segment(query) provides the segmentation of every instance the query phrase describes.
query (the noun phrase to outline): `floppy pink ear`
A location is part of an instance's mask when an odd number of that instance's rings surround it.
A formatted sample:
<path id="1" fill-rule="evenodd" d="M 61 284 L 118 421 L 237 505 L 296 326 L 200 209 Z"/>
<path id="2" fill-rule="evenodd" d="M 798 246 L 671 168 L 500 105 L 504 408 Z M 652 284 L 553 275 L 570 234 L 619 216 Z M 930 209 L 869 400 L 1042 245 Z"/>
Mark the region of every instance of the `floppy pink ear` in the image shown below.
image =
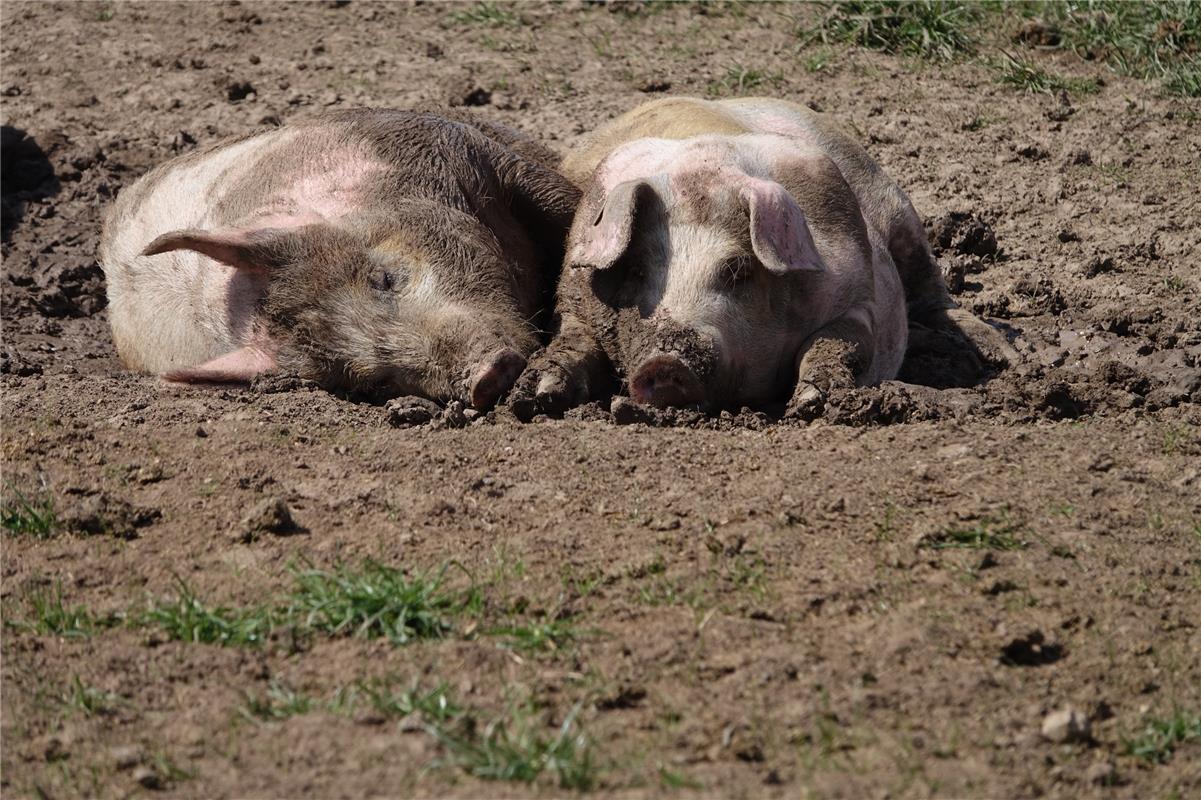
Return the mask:
<path id="1" fill-rule="evenodd" d="M 278 364 L 273 354 L 255 346 L 249 345 L 195 366 L 170 371 L 161 375 L 166 381 L 185 383 L 247 383 L 260 374 L 276 369 Z"/>
<path id="2" fill-rule="evenodd" d="M 773 273 L 782 274 L 794 271 L 822 271 L 827 268 L 817 250 L 804 214 L 788 191 L 779 184 L 768 180 L 752 179 L 739 192 L 749 209 L 752 247 L 759 260 Z"/>
<path id="3" fill-rule="evenodd" d="M 183 229 L 162 234 L 151 242 L 144 250 L 142 255 L 151 256 L 178 250 L 192 250 L 232 267 L 255 271 L 264 271 L 270 268 L 275 260 L 272 255 L 272 246 L 282 231 L 272 228 L 254 229 L 237 229 L 222 231 L 208 231 L 197 229 Z"/>
<path id="4" fill-rule="evenodd" d="M 618 184 L 604 199 L 604 204 L 589 226 L 577 225 L 578 236 L 569 254 L 569 264 L 576 266 L 585 266 L 601 269 L 608 269 L 623 255 L 630 245 L 635 218 L 640 205 L 656 198 L 662 199 L 660 192 L 666 189 L 666 176 L 656 176 L 651 178 L 635 179 Z M 581 213 L 586 213 L 587 204 L 581 206 Z"/>

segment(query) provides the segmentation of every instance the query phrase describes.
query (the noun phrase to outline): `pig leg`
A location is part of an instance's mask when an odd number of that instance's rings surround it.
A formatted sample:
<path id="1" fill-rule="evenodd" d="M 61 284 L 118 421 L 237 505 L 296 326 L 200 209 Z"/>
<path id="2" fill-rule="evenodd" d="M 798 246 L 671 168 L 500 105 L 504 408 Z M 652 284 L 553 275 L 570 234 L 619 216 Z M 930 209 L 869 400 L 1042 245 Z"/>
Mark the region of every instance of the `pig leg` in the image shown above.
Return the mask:
<path id="1" fill-rule="evenodd" d="M 803 344 L 797 358 L 797 382 L 792 396 L 786 408 L 785 416 L 812 419 L 820 416 L 832 390 L 849 389 L 867 383 L 874 352 L 874 337 L 868 325 L 851 317 L 843 317 L 832 322 L 817 331 Z"/>
<path id="2" fill-rule="evenodd" d="M 564 315 L 559 333 L 545 349 L 534 356 L 510 394 L 509 405 L 519 420 L 528 421 L 539 413 L 559 416 L 569 408 L 585 403 L 603 393 L 612 383 L 612 368 L 608 358 L 595 338 L 577 318 Z"/>
<path id="3" fill-rule="evenodd" d="M 888 247 L 904 284 L 910 321 L 958 335 L 977 357 L 995 367 L 1017 366 L 1021 358 L 1004 333 L 968 311 L 959 307 L 948 292 L 938 263 L 931 252 L 921 223 L 908 200 L 897 189 L 894 201 L 897 208 L 890 230 Z"/>

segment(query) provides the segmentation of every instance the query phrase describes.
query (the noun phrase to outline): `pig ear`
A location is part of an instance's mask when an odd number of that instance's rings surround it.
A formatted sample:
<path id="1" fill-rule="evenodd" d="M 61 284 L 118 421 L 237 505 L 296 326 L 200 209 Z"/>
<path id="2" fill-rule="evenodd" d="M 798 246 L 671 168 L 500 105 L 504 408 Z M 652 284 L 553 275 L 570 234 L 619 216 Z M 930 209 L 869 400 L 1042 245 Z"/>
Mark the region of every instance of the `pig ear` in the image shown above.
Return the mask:
<path id="1" fill-rule="evenodd" d="M 767 269 L 776 274 L 784 274 L 794 271 L 823 271 L 827 268 L 817 250 L 804 214 L 788 191 L 776 182 L 755 180 L 741 190 L 741 196 L 749 208 L 751 239 L 754 253 Z"/>
<path id="2" fill-rule="evenodd" d="M 192 250 L 232 267 L 255 271 L 266 271 L 278 262 L 277 251 L 283 231 L 272 228 L 255 229 L 237 229 L 222 231 L 207 231 L 196 229 L 186 229 L 169 232 L 159 236 L 144 249 L 142 255 L 151 256 L 178 250 Z"/>
<path id="3" fill-rule="evenodd" d="M 273 354 L 262 348 L 249 345 L 192 367 L 169 371 L 162 376 L 165 380 L 183 383 L 247 383 L 260 374 L 276 369 L 278 365 Z"/>
<path id="4" fill-rule="evenodd" d="M 602 270 L 610 268 L 626 251 L 630 245 L 635 217 L 641 205 L 661 199 L 658 192 L 665 187 L 665 175 L 653 178 L 627 181 L 616 186 L 606 197 L 603 205 L 590 222 L 586 218 L 577 224 L 575 241 L 569 254 L 570 263 L 574 266 L 584 266 Z M 586 203 L 580 213 L 585 213 L 588 208 Z"/>

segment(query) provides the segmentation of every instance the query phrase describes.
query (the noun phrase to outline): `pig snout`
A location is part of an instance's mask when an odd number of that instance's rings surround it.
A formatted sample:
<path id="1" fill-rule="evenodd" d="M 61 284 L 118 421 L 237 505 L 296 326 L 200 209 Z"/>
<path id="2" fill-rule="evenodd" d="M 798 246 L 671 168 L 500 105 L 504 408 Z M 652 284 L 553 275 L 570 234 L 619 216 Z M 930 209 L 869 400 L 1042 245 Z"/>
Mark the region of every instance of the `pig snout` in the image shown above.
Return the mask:
<path id="1" fill-rule="evenodd" d="M 514 349 L 506 347 L 493 352 L 470 370 L 468 381 L 468 398 L 473 408 L 480 410 L 492 407 L 504 393 L 510 389 L 526 366 L 526 359 Z"/>
<path id="2" fill-rule="evenodd" d="M 705 397 L 705 389 L 695 372 L 676 355 L 666 353 L 654 354 L 642 362 L 633 373 L 629 382 L 631 396 L 638 402 L 662 408 L 670 406 L 687 406 L 701 403 Z"/>

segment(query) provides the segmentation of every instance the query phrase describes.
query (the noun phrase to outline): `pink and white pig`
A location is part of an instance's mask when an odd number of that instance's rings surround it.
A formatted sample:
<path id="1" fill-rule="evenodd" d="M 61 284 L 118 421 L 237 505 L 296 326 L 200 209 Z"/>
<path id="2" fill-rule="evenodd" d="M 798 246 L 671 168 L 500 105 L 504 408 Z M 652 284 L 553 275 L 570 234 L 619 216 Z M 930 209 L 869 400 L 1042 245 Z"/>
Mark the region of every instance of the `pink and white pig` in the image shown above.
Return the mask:
<path id="1" fill-rule="evenodd" d="M 564 236 L 580 193 L 553 168 L 556 157 L 516 130 L 466 117 L 455 120 L 428 113 L 363 109 L 329 114 L 310 121 L 229 140 L 167 162 L 121 193 L 107 221 L 102 244 L 112 331 L 118 353 L 129 368 L 184 382 L 243 381 L 280 366 L 339 391 L 463 400 L 480 409 L 491 405 L 508 390 L 539 343 L 538 319 L 550 303 L 562 260 Z"/>
<path id="2" fill-rule="evenodd" d="M 812 414 L 832 387 L 873 384 L 896 376 L 906 351 L 908 316 L 958 314 L 928 248 L 923 227 L 907 197 L 853 140 L 822 115 L 788 102 L 766 99 L 714 101 L 673 97 L 640 106 L 585 137 L 564 160 L 561 170 L 584 190 L 570 233 L 557 299 L 560 329 L 546 350 L 533 360 L 515 388 L 511 403 L 519 416 L 556 412 L 624 387 L 636 401 L 659 406 L 698 406 L 711 410 L 786 401 L 788 413 Z"/>

